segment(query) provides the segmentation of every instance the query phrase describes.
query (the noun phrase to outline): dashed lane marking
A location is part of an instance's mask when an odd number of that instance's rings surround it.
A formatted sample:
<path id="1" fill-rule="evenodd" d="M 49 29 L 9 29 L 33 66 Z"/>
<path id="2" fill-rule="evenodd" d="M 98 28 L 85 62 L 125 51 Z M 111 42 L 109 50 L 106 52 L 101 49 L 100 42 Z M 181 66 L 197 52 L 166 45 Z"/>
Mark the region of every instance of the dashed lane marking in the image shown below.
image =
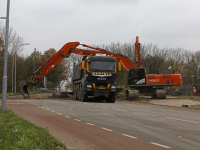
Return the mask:
<path id="1" fill-rule="evenodd" d="M 73 119 L 77 121 L 82 121 L 78 119 L 77 119 Z"/>
<path id="2" fill-rule="evenodd" d="M 134 137 L 126 134 L 122 134 L 122 135 L 132 138 L 136 139 L 138 137 Z"/>
<path id="3" fill-rule="evenodd" d="M 25 103 L 6 103 L 9 104 L 16 105 L 14 104 L 18 105 L 23 104 Z"/>
<path id="4" fill-rule="evenodd" d="M 54 112 L 56 111 L 52 111 L 50 112 Z"/>
<path id="5" fill-rule="evenodd" d="M 108 131 L 114 131 L 106 128 L 105 128 L 101 128 Z"/>
<path id="6" fill-rule="evenodd" d="M 102 108 L 106 108 L 108 107 L 102 106 L 98 106 Z"/>
<path id="7" fill-rule="evenodd" d="M 64 102 L 52 101 L 54 103 L 64 103 Z"/>
<path id="8" fill-rule="evenodd" d="M 195 123 L 200 123 L 198 122 L 188 120 L 180 119 L 176 118 L 166 117 L 168 119 L 176 120 L 188 122 Z"/>
<path id="9" fill-rule="evenodd" d="M 152 142 L 149 143 L 165 148 L 169 148 L 167 149 L 172 148 L 170 147 L 156 143 Z"/>
<path id="10" fill-rule="evenodd" d="M 61 113 L 57 113 L 57 114 L 62 115 Z"/>
<path id="11" fill-rule="evenodd" d="M 127 111 L 125 110 L 115 108 L 112 109 L 114 110 L 123 111 Z"/>
<path id="12" fill-rule="evenodd" d="M 66 116 L 64 117 L 70 118 L 72 117 Z"/>
<path id="13" fill-rule="evenodd" d="M 150 116 L 154 116 L 154 117 L 158 115 L 149 114 L 137 112 L 133 112 L 136 114 L 138 114 Z"/>
<path id="14" fill-rule="evenodd" d="M 86 123 L 86 124 L 94 126 L 94 124 L 88 123 Z"/>

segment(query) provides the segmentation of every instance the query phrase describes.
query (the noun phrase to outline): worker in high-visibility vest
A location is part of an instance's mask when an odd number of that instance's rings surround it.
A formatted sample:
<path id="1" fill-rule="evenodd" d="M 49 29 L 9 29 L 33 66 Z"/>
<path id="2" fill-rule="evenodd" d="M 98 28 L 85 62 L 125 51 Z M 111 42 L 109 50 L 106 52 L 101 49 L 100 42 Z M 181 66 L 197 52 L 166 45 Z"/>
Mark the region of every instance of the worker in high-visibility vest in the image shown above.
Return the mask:
<path id="1" fill-rule="evenodd" d="M 192 92 L 193 92 L 193 96 L 196 96 L 196 89 L 197 88 L 193 87 Z"/>

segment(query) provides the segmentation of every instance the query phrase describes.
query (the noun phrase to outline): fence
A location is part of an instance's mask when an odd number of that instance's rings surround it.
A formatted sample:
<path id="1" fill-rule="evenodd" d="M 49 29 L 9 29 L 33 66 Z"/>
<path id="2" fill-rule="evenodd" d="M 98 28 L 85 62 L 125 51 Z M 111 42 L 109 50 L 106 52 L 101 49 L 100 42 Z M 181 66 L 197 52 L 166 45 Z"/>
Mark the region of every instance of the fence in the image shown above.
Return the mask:
<path id="1" fill-rule="evenodd" d="M 194 85 L 190 84 L 192 85 L 183 85 L 179 87 L 179 91 L 183 92 L 181 94 L 181 95 L 186 96 L 192 96 L 193 95 L 192 90 L 193 87 L 195 87 L 197 92 L 196 93 L 197 97 L 198 96 L 200 95 L 200 84 L 192 84 Z"/>

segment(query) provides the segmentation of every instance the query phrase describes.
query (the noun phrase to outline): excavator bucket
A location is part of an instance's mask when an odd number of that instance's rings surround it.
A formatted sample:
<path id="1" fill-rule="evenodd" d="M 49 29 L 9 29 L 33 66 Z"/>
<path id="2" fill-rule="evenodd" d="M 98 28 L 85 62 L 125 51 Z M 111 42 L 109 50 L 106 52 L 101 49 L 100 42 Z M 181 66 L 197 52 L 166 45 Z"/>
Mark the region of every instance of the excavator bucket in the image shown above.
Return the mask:
<path id="1" fill-rule="evenodd" d="M 24 80 L 20 81 L 19 86 L 20 86 L 21 92 L 24 98 L 30 98 L 29 94 L 27 89 L 29 85 L 33 85 L 34 83 L 34 81 L 29 79 L 28 80 Z"/>

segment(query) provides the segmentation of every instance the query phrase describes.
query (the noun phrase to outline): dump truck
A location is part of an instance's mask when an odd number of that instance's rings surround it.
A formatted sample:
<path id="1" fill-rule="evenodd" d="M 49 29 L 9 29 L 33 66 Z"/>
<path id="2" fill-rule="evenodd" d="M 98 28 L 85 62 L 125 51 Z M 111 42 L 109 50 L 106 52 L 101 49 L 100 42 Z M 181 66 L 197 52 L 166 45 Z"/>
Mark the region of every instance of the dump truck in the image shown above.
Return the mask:
<path id="1" fill-rule="evenodd" d="M 79 63 L 73 67 L 73 79 L 72 77 L 73 83 L 73 95 L 74 99 L 78 99 L 83 102 L 87 101 L 89 95 L 90 96 L 94 96 L 95 99 L 99 99 L 99 98 L 107 100 L 105 101 L 107 102 L 114 103 L 115 101 L 116 94 L 117 90 L 117 85 L 116 81 L 117 75 L 117 71 L 121 71 L 121 64 L 116 62 L 116 58 L 109 56 L 102 55 L 104 56 L 91 56 L 85 57 L 85 59 L 80 63 Z"/>

